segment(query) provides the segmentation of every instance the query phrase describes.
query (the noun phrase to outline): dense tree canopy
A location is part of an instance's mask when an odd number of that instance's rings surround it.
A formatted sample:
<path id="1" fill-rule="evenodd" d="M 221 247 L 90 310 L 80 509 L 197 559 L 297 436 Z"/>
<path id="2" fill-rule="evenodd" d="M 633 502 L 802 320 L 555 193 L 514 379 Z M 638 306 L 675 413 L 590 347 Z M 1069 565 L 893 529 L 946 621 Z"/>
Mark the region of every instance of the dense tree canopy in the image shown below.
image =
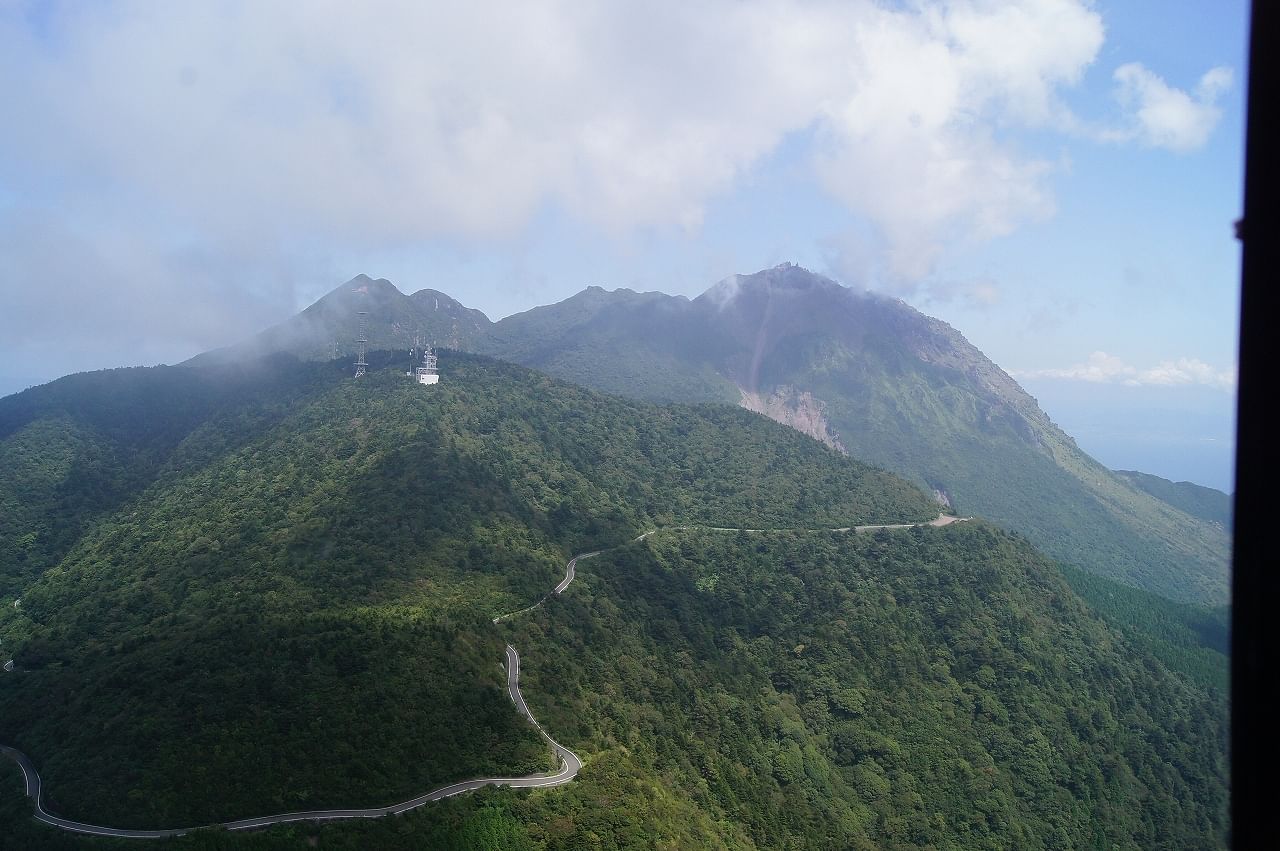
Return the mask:
<path id="1" fill-rule="evenodd" d="M 33 495 L 28 509 L 9 517 L 0 570 L 0 644 L 19 669 L 0 676 L 0 739 L 31 754 L 46 781 L 46 805 L 69 817 L 116 826 L 179 826 L 309 807 L 388 804 L 462 777 L 550 768 L 550 752 L 504 697 L 502 643 L 522 648 L 525 696 L 542 722 L 586 762 L 573 784 L 543 791 L 486 790 L 379 823 L 287 827 L 248 836 L 209 832 L 161 844 L 181 848 L 299 848 L 319 829 L 326 847 L 479 849 L 1224 847 L 1226 834 L 1225 715 L 1211 625 L 1189 608 L 1121 630 L 1125 606 L 1106 586 L 1080 585 L 1092 612 L 1054 566 L 1019 539 L 981 522 L 881 533 L 814 531 L 866 523 L 928 520 L 936 508 L 920 490 L 763 418 L 734 408 L 649 405 L 603 396 L 503 363 L 446 352 L 438 388 L 416 387 L 386 353 L 372 359 L 388 366 L 354 382 L 338 364 L 263 363 L 258 366 L 126 371 L 77 377 L 0 401 L 5 499 Z M 0 771 L 0 835 L 28 848 L 114 844 L 64 835 L 29 820 L 16 769 Z M 566 594 L 499 626 L 492 616 L 529 605 L 555 585 L 570 554 L 603 547 Z M 766 533 L 708 531 L 708 526 L 797 530 Z"/>

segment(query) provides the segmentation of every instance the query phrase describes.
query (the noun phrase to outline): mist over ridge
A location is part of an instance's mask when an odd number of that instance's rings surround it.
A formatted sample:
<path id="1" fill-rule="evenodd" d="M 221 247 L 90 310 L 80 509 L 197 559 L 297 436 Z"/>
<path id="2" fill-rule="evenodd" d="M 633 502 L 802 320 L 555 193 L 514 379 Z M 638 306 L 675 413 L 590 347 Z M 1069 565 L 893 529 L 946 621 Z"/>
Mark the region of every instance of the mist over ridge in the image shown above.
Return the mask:
<path id="1" fill-rule="evenodd" d="M 408 347 L 415 338 L 504 358 L 586 386 L 651 401 L 711 401 L 747 407 L 796 428 L 841 451 L 898 473 L 933 493 L 942 505 L 983 515 L 1016 529 L 1062 560 L 1177 599 L 1218 602 L 1226 600 L 1228 547 L 1226 534 L 1135 487 L 1087 455 L 1015 381 L 949 325 L 884 294 L 857 291 L 789 262 L 756 273 L 725 278 L 695 298 L 590 287 L 567 300 L 494 321 L 431 288 L 406 296 L 389 281 L 361 276 L 341 285 L 299 315 L 239 345 L 199 356 L 193 364 L 277 350 L 323 359 L 350 349 L 356 311 L 368 311 L 371 347 Z"/>

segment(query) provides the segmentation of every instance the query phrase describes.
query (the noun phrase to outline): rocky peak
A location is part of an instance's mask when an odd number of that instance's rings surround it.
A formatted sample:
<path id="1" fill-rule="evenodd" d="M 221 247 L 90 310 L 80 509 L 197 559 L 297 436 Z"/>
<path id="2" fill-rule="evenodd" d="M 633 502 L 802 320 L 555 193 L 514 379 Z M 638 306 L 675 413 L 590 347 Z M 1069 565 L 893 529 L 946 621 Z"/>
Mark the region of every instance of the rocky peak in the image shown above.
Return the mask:
<path id="1" fill-rule="evenodd" d="M 786 262 L 750 275 L 734 275 L 724 279 L 709 288 L 695 301 L 723 308 L 743 299 L 756 299 L 782 295 L 796 295 L 808 293 L 848 293 L 848 289 L 833 280 L 790 262 Z"/>

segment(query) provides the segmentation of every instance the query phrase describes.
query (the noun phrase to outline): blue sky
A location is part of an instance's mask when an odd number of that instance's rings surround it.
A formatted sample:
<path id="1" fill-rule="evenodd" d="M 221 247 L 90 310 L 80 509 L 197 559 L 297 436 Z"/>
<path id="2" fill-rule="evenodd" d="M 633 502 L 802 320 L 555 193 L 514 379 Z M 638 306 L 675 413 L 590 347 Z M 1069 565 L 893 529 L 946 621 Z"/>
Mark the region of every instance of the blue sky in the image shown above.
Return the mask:
<path id="1" fill-rule="evenodd" d="M 16 2 L 0 5 L 0 87 L 9 120 L 0 141 L 0 250 L 4 257 L 0 394 L 82 369 L 180 360 L 278 321 L 357 272 L 389 278 L 405 290 L 436 287 L 495 318 L 569 296 L 589 284 L 696 294 L 721 278 L 791 260 L 856 287 L 886 291 L 950 322 L 1034 393 L 1049 413 L 1103 461 L 1229 489 L 1239 252 L 1230 228 L 1240 209 L 1247 6 L 1242 2 L 1093 3 L 1077 0 L 916 2 L 498 3 L 303 3 Z"/>

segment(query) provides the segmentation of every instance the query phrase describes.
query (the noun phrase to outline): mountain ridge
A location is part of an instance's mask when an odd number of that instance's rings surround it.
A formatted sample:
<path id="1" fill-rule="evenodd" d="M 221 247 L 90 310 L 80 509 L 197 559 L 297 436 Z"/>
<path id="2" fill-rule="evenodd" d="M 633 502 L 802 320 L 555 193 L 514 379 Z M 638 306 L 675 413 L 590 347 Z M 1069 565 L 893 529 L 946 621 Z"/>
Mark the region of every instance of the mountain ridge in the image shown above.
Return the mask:
<path id="1" fill-rule="evenodd" d="M 1217 604 L 1228 600 L 1229 542 L 1221 525 L 1194 516 L 1103 466 L 1085 453 L 1014 379 L 969 342 L 958 329 L 890 297 L 858 291 L 789 263 L 755 273 L 724 278 L 695 298 L 593 286 L 557 303 L 492 321 L 433 289 L 406 296 L 387 281 L 360 276 L 321 298 L 323 326 L 284 323 L 253 340 L 253 352 L 296 338 L 302 356 L 318 356 L 317 327 L 352 338 L 357 305 L 350 289 L 370 288 L 370 346 L 386 341 L 403 347 L 428 331 L 435 342 L 509 360 L 595 389 L 649 401 L 712 402 L 742 406 L 802 431 L 832 447 L 894 471 L 932 492 L 941 504 L 984 515 L 1025 534 L 1052 555 L 1077 566 L 1179 600 Z M 426 315 L 419 308 L 429 298 L 435 310 Z"/>
<path id="2" fill-rule="evenodd" d="M 669 409 L 604 396 L 483 356 L 443 353 L 446 382 L 425 391 L 377 353 L 368 376 L 355 383 L 339 365 L 281 359 L 229 399 L 222 394 L 170 444 L 158 475 L 137 481 L 126 496 L 76 520 L 72 547 L 50 554 L 54 564 L 4 596 L 0 634 L 18 669 L 0 676 L 0 735 L 37 760 L 59 811 L 89 822 L 119 824 L 111 790 L 129 787 L 120 772 L 146 776 L 148 796 L 131 800 L 128 827 L 209 823 L 231 811 L 260 812 L 259 798 L 290 810 L 288 781 L 297 765 L 311 765 L 308 802 L 349 806 L 363 803 L 340 794 L 372 759 L 351 753 L 356 744 L 391 737 L 398 747 L 377 751 L 379 783 L 358 786 L 372 805 L 461 776 L 542 769 L 546 751 L 508 709 L 496 669 L 503 645 L 491 618 L 539 599 L 560 578 L 568 553 L 628 540 L 652 525 L 837 525 L 931 519 L 937 512 L 918 489 L 742 411 L 710 406 Z M 135 419 L 170 402 L 174 381 L 190 386 L 189 369 L 155 368 L 139 376 L 110 372 L 78 379 L 112 386 L 124 379 L 150 379 L 130 405 Z M 44 421 L 82 398 L 56 382 L 28 396 L 0 399 L 0 412 L 12 420 Z M 13 531 L 39 545 L 43 528 L 67 521 L 47 512 Z M 351 742 L 335 749 L 320 745 L 325 726 L 346 729 Z M 202 784 L 235 787 L 222 806 L 196 791 Z M 445 746 L 430 725 L 453 730 L 459 741 Z M 162 744 L 137 752 L 143 728 Z M 207 756 L 197 772 L 184 759 L 191 749 Z M 243 711 L 216 697 L 223 691 L 242 697 Z M 419 721 L 412 729 L 391 725 L 404 712 Z M 253 757 L 264 741 L 278 742 L 265 758 Z M 22 567 L 18 558 L 0 563 L 4 575 Z M 15 456 L 20 464 L 39 469 L 39 457 Z M 251 777 L 235 779 L 246 764 L 259 765 Z M 216 380 L 192 392 L 213 393 Z"/>
<path id="3" fill-rule="evenodd" d="M 443 292 L 425 287 L 407 296 L 387 279 L 371 277 L 362 273 L 339 285 L 290 318 L 238 343 L 199 354 L 185 361 L 182 365 L 203 365 L 255 358 L 273 352 L 285 352 L 308 360 L 329 360 L 353 352 L 357 315 L 363 310 L 366 314 L 369 350 L 408 348 L 416 343 L 464 348 L 492 324 L 483 312 L 465 306 Z"/>
<path id="4" fill-rule="evenodd" d="M 323 827 L 323 844 L 339 848 L 454 847 L 461 825 L 501 826 L 508 846 L 543 851 L 667 847 L 774 848 L 1067 847 L 1085 845 L 1223 847 L 1226 835 L 1225 700 L 1107 627 L 1077 599 L 1056 566 L 1020 538 L 982 521 L 859 534 L 829 528 L 934 517 L 937 506 L 917 487 L 741 409 L 711 404 L 661 406 L 603 394 L 501 360 L 443 350 L 440 384 L 424 389 L 405 376 L 405 352 L 371 351 L 368 375 L 355 381 L 345 364 L 277 356 L 265 362 L 77 375 L 0 401 L 0 456 L 56 498 L 16 533 L 43 548 L 47 526 L 71 529 L 72 547 L 46 551 L 53 564 L 0 601 L 0 639 L 18 664 L 0 676 L 0 737 L 37 759 L 57 811 L 86 820 L 131 826 L 207 823 L 230 814 L 354 805 L 351 788 L 376 805 L 454 778 L 548 770 L 548 753 L 503 692 L 503 645 L 519 646 L 529 708 L 584 764 L 575 781 L 545 795 L 479 791 L 395 820 Z M 121 462 L 151 456 L 150 475 L 119 483 L 122 498 L 84 503 L 80 516 L 59 513 L 66 496 L 95 491 L 110 473 L 13 450 L 16 441 L 73 431 L 101 459 L 129 437 Z M 305 824 L 261 835 L 211 834 L 177 841 L 176 848 L 298 847 L 317 831 Z M 14 786 L 0 801 L 0 835 L 31 849 L 50 839 Z M 567 555 L 623 542 L 580 567 L 571 587 L 523 616 L 493 623 L 495 615 L 537 601 L 564 574 Z M 5 552 L 0 573 L 26 570 Z M 669 529 L 686 525 L 782 530 Z M 152 424 L 146 440 L 129 423 Z"/>
<path id="5" fill-rule="evenodd" d="M 1233 501 L 1231 495 L 1217 489 L 1186 481 L 1174 481 L 1155 475 L 1134 470 L 1116 470 L 1115 473 L 1138 488 L 1182 511 L 1219 526 L 1230 532 L 1232 528 Z"/>

